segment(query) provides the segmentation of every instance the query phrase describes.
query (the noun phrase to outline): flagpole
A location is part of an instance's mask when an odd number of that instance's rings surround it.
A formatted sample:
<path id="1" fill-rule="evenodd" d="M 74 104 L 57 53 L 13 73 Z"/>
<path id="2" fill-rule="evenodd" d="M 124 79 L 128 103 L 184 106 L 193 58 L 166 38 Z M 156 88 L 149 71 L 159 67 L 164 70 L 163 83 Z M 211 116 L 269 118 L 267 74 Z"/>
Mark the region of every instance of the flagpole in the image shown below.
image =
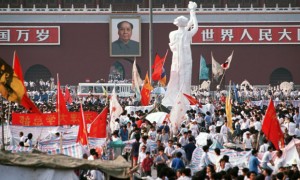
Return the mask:
<path id="1" fill-rule="evenodd" d="M 60 117 L 60 91 L 59 93 L 60 89 L 59 75 L 57 72 L 57 89 L 56 87 L 57 91 L 57 104 L 58 108 L 57 106 L 58 120 L 58 125 L 59 127 L 61 123 L 60 120 L 61 120 Z M 60 132 L 60 153 L 63 154 L 62 149 L 63 151 L 62 145 L 63 147 L 62 143 L 63 144 L 62 136 L 62 132 Z"/>
<path id="2" fill-rule="evenodd" d="M 152 0 L 149 0 L 149 77 L 150 75 L 149 80 L 151 85 L 152 81 L 152 71 L 151 73 L 152 67 L 153 51 L 153 27 L 152 29 L 153 21 L 153 13 L 152 4 Z"/>
<path id="3" fill-rule="evenodd" d="M 219 86 L 221 86 L 221 84 L 226 72 L 226 69 L 225 69 L 222 77 L 220 81 Z"/>
<path id="4" fill-rule="evenodd" d="M 0 94 L 1 99 L 1 103 L 2 111 L 0 114 L 0 118 L 2 123 L 1 122 L 2 130 L 2 146 L 1 150 L 4 151 L 5 151 L 5 147 L 4 136 L 4 118 L 3 103 L 3 98 Z"/>

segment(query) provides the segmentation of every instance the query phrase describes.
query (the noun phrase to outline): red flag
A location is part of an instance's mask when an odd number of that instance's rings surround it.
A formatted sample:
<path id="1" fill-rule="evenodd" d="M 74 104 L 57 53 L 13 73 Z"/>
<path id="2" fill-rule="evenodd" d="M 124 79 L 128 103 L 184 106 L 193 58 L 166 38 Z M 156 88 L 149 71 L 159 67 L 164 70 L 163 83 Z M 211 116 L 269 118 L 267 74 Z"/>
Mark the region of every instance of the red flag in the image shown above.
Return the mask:
<path id="1" fill-rule="evenodd" d="M 87 129 L 85 121 L 84 113 L 83 110 L 82 105 L 80 102 L 80 106 L 81 118 L 82 116 L 81 121 L 79 127 L 78 134 L 76 142 L 78 142 L 82 145 L 88 145 Z"/>
<path id="2" fill-rule="evenodd" d="M 150 83 L 148 75 L 148 71 L 145 77 L 144 84 L 141 91 L 141 102 L 142 106 L 146 106 L 149 105 L 150 99 L 150 94 L 152 89 L 153 91 L 153 88 Z"/>
<path id="3" fill-rule="evenodd" d="M 57 99 L 56 97 L 57 101 L 56 104 L 57 102 L 56 108 L 57 106 L 57 112 L 59 113 L 59 117 L 61 114 L 68 113 L 68 110 L 67 109 L 65 100 L 60 87 L 60 83 L 58 73 L 57 76 Z"/>
<path id="4" fill-rule="evenodd" d="M 198 103 L 199 107 L 203 107 L 202 106 L 198 101 L 198 100 L 191 96 L 187 94 L 183 93 L 183 95 L 187 98 L 190 103 L 190 105 L 197 105 Z"/>
<path id="5" fill-rule="evenodd" d="M 14 73 L 15 73 L 22 83 L 23 86 L 25 90 L 25 92 L 20 102 L 21 105 L 27 109 L 34 113 L 41 113 L 39 109 L 37 107 L 28 96 L 26 92 L 27 92 L 26 87 L 24 85 L 24 80 L 21 65 L 18 57 L 16 51 L 14 52 L 13 65 Z"/>
<path id="6" fill-rule="evenodd" d="M 282 148 L 284 145 L 284 136 L 282 130 L 281 130 L 279 122 L 276 115 L 276 111 L 272 100 L 271 98 L 265 115 L 265 116 L 262 127 L 262 130 L 267 138 L 271 141 L 277 150 L 279 150 L 279 146 L 278 144 L 280 140 Z"/>
<path id="7" fill-rule="evenodd" d="M 68 87 L 66 85 L 65 90 L 65 101 L 69 103 L 70 105 L 73 101 Z"/>
<path id="8" fill-rule="evenodd" d="M 168 52 L 168 50 L 163 58 L 162 58 L 157 54 L 156 54 L 153 66 L 152 65 L 152 69 L 154 69 L 153 73 L 152 74 L 152 80 L 158 81 L 162 79 L 163 77 L 164 79 L 165 74 L 162 73 L 166 73 L 164 71 L 163 65 L 164 67 L 164 63 L 166 59 Z"/>
<path id="9" fill-rule="evenodd" d="M 106 122 L 108 111 L 108 107 L 105 107 L 102 111 L 95 119 L 91 124 L 89 135 L 89 137 L 98 138 L 105 138 L 106 136 Z"/>

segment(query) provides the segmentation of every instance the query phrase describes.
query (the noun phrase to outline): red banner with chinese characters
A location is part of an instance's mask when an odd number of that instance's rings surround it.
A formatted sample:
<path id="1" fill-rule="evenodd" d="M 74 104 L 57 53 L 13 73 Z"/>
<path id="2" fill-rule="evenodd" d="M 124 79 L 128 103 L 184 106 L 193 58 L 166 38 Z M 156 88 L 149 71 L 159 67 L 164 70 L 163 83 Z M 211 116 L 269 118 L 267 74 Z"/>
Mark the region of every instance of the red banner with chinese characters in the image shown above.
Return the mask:
<path id="1" fill-rule="evenodd" d="M 237 44 L 241 45 L 246 44 L 255 44 L 259 45 L 270 44 L 300 44 L 300 25 L 256 25 L 234 26 L 217 26 L 211 25 L 213 26 L 199 26 L 198 32 L 193 36 L 192 44 L 203 45 L 232 45 Z"/>
<path id="2" fill-rule="evenodd" d="M 0 26 L 0 45 L 60 45 L 60 26 Z"/>
<path id="3" fill-rule="evenodd" d="M 38 114 L 36 113 L 30 114 L 12 113 L 12 124 L 14 125 L 29 126 L 48 126 L 69 125 L 78 125 L 81 120 L 81 113 L 79 112 L 68 112 L 70 113 L 61 114 L 60 117 L 60 122 L 58 122 L 58 113 Z M 85 120 L 87 124 L 89 124 L 97 117 L 98 113 L 94 112 L 84 112 Z"/>

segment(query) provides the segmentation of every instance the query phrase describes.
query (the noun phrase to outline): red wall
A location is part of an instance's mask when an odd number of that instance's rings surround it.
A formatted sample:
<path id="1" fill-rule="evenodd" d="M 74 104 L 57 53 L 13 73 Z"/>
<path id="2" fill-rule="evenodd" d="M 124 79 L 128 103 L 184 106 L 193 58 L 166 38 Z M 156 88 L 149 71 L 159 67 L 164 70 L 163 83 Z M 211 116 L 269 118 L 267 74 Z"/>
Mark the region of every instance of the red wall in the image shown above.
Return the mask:
<path id="1" fill-rule="evenodd" d="M 70 23 L 66 24 L 6 24 L 2 23 L 1 26 L 10 25 L 24 26 L 31 25 L 59 25 L 61 28 L 61 45 L 57 46 L 0 46 L 0 56 L 11 64 L 14 50 L 17 50 L 24 72 L 31 66 L 37 64 L 41 64 L 47 67 L 54 77 L 59 73 L 61 83 L 75 85 L 80 82 L 84 82 L 88 78 L 93 82 L 102 78 L 107 80 L 110 66 L 118 59 L 124 66 L 126 71 L 125 78 L 131 79 L 131 69 L 132 64 L 120 58 L 113 58 L 109 57 L 109 24 L 91 24 L 86 23 L 78 24 L 74 24 Z M 193 70 L 193 84 L 198 84 L 199 62 L 201 53 L 205 58 L 207 63 L 211 64 L 210 52 L 213 51 L 215 59 L 222 64 L 230 54 L 232 50 L 235 50 L 230 69 L 226 73 L 226 84 L 230 80 L 239 83 L 246 79 L 252 84 L 269 84 L 269 79 L 272 71 L 278 68 L 283 67 L 287 69 L 292 73 L 295 84 L 300 84 L 300 64 L 299 60 L 300 54 L 300 45 L 225 45 L 221 46 L 213 45 L 208 46 L 192 45 L 192 51 L 194 63 Z M 154 41 L 153 50 L 162 56 L 168 48 L 168 36 L 169 32 L 176 29 L 176 26 L 172 24 L 154 24 Z M 148 24 L 142 24 L 142 56 L 137 59 L 137 63 L 141 70 L 141 77 L 144 78 L 146 72 L 149 68 L 148 57 L 149 44 L 148 33 Z M 168 78 L 171 63 L 172 55 L 170 51 L 166 62 L 167 76 Z"/>

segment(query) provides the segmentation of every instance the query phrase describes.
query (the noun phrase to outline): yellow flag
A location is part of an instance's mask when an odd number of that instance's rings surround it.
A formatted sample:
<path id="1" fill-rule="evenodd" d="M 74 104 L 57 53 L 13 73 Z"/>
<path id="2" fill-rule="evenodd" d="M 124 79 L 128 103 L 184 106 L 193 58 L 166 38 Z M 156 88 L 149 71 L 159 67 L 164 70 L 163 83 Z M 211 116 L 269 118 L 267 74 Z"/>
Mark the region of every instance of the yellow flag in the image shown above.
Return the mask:
<path id="1" fill-rule="evenodd" d="M 232 113 L 231 98 L 231 83 L 230 81 L 228 93 L 226 99 L 225 105 L 227 120 L 227 127 L 231 130 L 229 131 L 233 132 L 232 121 Z"/>

